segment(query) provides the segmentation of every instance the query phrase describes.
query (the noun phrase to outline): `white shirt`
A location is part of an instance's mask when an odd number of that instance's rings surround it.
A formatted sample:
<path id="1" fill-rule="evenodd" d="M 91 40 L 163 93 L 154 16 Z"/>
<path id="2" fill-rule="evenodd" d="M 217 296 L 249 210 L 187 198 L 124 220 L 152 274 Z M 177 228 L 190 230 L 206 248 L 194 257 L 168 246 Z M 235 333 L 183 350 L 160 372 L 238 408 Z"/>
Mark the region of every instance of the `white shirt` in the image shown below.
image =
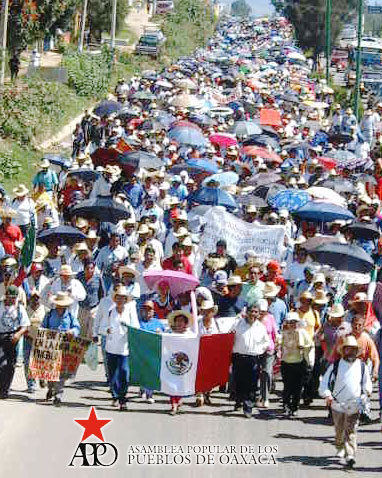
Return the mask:
<path id="1" fill-rule="evenodd" d="M 67 292 L 74 301 L 72 305 L 67 309 L 72 313 L 73 317 L 78 318 L 79 302 L 85 300 L 87 294 L 82 284 L 79 280 L 73 278 L 69 281 L 67 285 L 63 284 L 60 277 L 53 281 L 51 285 L 45 288 L 43 292 L 43 302 L 48 308 L 52 308 L 51 298 L 58 292 L 62 291 Z"/>
<path id="2" fill-rule="evenodd" d="M 319 388 L 319 394 L 324 398 L 332 396 L 335 398 L 332 404 L 333 409 L 340 412 L 350 414 L 358 413 L 357 401 L 361 396 L 361 362 L 358 358 L 353 362 L 349 362 L 345 360 L 341 359 L 339 363 L 337 375 L 332 393 L 329 389 L 329 379 L 334 380 L 333 374 L 331 378 L 331 373 L 333 369 L 333 364 L 329 367 L 324 375 Z M 367 366 L 365 366 L 363 381 L 363 390 L 364 394 L 371 394 L 372 390 L 372 384 L 369 371 Z"/>
<path id="3" fill-rule="evenodd" d="M 108 246 L 104 246 L 100 251 L 97 257 L 96 262 L 98 268 L 103 272 L 115 262 L 121 262 L 127 258 L 128 254 L 127 250 L 123 246 L 119 245 L 113 250 Z"/>
<path id="4" fill-rule="evenodd" d="M 211 325 L 209 329 L 206 328 L 203 322 L 203 318 L 198 319 L 198 334 L 201 335 L 219 334 L 219 329 L 216 321 L 215 318 L 212 318 Z"/>
<path id="5" fill-rule="evenodd" d="M 28 284 L 31 290 L 35 288 L 41 294 L 44 289 L 50 282 L 48 278 L 43 274 L 41 274 L 39 279 L 38 286 L 36 286 L 36 284 L 35 280 L 31 275 L 27 278 Z"/>
<path id="6" fill-rule="evenodd" d="M 162 267 L 155 262 L 155 261 L 147 268 L 144 267 L 143 262 L 138 263 L 136 269 L 139 273 L 138 279 L 140 286 L 141 295 L 149 294 L 153 292 L 155 292 L 147 286 L 145 279 L 144 281 L 143 274 L 144 272 L 148 272 L 154 270 L 162 270 Z"/>
<path id="7" fill-rule="evenodd" d="M 137 313 L 135 301 L 130 301 L 125 306 L 122 314 L 119 314 L 115 305 L 113 307 L 101 322 L 100 328 L 100 332 L 102 335 L 106 335 L 106 344 L 105 348 L 106 352 L 118 355 L 129 356 L 128 341 L 128 325 L 136 328 L 140 328 Z"/>
<path id="8" fill-rule="evenodd" d="M 235 339 L 233 349 L 233 353 L 237 353 L 247 355 L 262 355 L 268 348 L 270 344 L 269 336 L 265 327 L 260 321 L 256 320 L 252 325 L 247 322 L 245 318 L 240 318 L 234 325 L 231 331 L 235 332 Z"/>
<path id="9" fill-rule="evenodd" d="M 14 223 L 19 226 L 22 225 L 26 225 L 30 224 L 31 220 L 31 216 L 34 216 L 36 221 L 36 217 L 35 204 L 32 199 L 26 197 L 21 201 L 16 199 L 12 202 L 12 206 L 17 213 L 17 215 L 14 220 Z"/>
<path id="10" fill-rule="evenodd" d="M 106 181 L 106 179 L 102 176 L 101 175 L 94 183 L 90 196 L 91 199 L 95 198 L 98 196 L 110 196 L 111 187 L 113 183 L 112 181 L 110 182 Z"/>
<path id="11" fill-rule="evenodd" d="M 0 333 L 10 333 L 15 332 L 21 327 L 26 327 L 30 325 L 30 322 L 25 308 L 21 303 L 9 306 L 5 306 L 4 301 L 0 301 Z"/>
<path id="12" fill-rule="evenodd" d="M 109 296 L 104 297 L 101 299 L 97 309 L 96 315 L 93 324 L 93 337 L 95 337 L 99 335 L 103 335 L 100 332 L 100 326 L 103 318 L 108 316 L 108 312 L 112 307 L 114 303 L 112 299 L 112 295 L 107 295 Z"/>

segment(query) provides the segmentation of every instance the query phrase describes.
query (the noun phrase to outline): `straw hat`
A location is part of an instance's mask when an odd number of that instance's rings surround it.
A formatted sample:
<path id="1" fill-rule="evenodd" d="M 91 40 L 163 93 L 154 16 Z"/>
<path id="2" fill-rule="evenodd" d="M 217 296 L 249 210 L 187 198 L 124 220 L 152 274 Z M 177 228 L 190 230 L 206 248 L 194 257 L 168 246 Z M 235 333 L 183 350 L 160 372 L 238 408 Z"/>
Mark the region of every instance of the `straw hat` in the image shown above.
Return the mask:
<path id="1" fill-rule="evenodd" d="M 276 297 L 279 293 L 281 288 L 278 286 L 273 282 L 266 282 L 263 290 L 263 294 L 264 298 L 271 298 Z"/>
<path id="2" fill-rule="evenodd" d="M 317 304 L 322 305 L 327 304 L 329 300 L 325 292 L 320 290 L 321 291 L 317 291 L 313 299 L 314 303 Z"/>
<path id="3" fill-rule="evenodd" d="M 113 300 L 115 300 L 116 296 L 123 296 L 128 298 L 132 296 L 131 295 L 126 287 L 122 286 L 120 286 L 114 291 L 113 296 Z"/>
<path id="4" fill-rule="evenodd" d="M 327 314 L 331 317 L 337 318 L 342 317 L 345 315 L 345 311 L 343 306 L 339 303 L 337 303 L 332 306 Z"/>
<path id="5" fill-rule="evenodd" d="M 193 245 L 192 240 L 190 236 L 186 236 L 181 243 L 182 246 L 191 247 Z"/>
<path id="6" fill-rule="evenodd" d="M 35 249 L 35 253 L 34 255 L 33 262 L 38 263 L 42 263 L 48 255 L 48 251 L 46 247 L 42 245 L 37 245 Z"/>
<path id="7" fill-rule="evenodd" d="M 286 316 L 284 320 L 284 322 L 299 322 L 300 320 L 299 314 L 296 312 L 289 312 Z"/>
<path id="8" fill-rule="evenodd" d="M 4 257 L 1 261 L 1 267 L 13 267 L 17 266 L 17 262 L 15 258 L 11 256 L 7 256 L 9 257 Z"/>
<path id="9" fill-rule="evenodd" d="M 349 347 L 356 348 L 358 351 L 359 347 L 359 346 L 356 338 L 352 335 L 349 335 L 344 338 L 342 343 L 340 344 L 339 349 L 340 353 L 342 353 L 344 347 Z"/>
<path id="10" fill-rule="evenodd" d="M 87 220 L 81 217 L 78 217 L 75 224 L 78 229 L 85 228 L 89 225 Z"/>
<path id="11" fill-rule="evenodd" d="M 149 229 L 147 225 L 143 224 L 139 227 L 139 228 L 137 232 L 140 235 L 144 235 L 149 233 Z"/>
<path id="12" fill-rule="evenodd" d="M 63 265 L 62 264 L 59 274 L 63 276 L 75 276 L 76 274 L 72 269 L 70 265 L 65 265 L 67 264 Z"/>
<path id="13" fill-rule="evenodd" d="M 89 250 L 85 242 L 81 242 L 74 245 L 73 250 L 78 253 L 79 252 L 88 252 Z"/>
<path id="14" fill-rule="evenodd" d="M 210 310 L 212 309 L 214 314 L 216 314 L 218 310 L 218 308 L 214 303 L 213 301 L 209 300 L 203 300 L 199 308 L 202 311 Z"/>
<path id="15" fill-rule="evenodd" d="M 16 217 L 17 213 L 14 209 L 10 208 L 1 208 L 0 211 L 0 217 L 5 218 L 12 218 Z"/>
<path id="16" fill-rule="evenodd" d="M 36 211 L 38 211 L 42 209 L 48 205 L 50 204 L 50 199 L 47 197 L 42 196 L 36 201 L 35 205 Z"/>
<path id="17" fill-rule="evenodd" d="M 187 236 L 189 233 L 188 229 L 184 227 L 180 227 L 177 232 L 175 232 L 173 233 L 175 237 L 178 237 Z"/>
<path id="18" fill-rule="evenodd" d="M 96 230 L 92 229 L 90 229 L 87 234 L 86 238 L 89 239 L 99 239 L 99 235 L 98 237 Z"/>
<path id="19" fill-rule="evenodd" d="M 120 275 L 127 274 L 134 275 L 132 276 L 137 277 L 139 274 L 137 270 L 132 267 L 126 265 L 124 266 L 119 267 L 118 272 Z"/>
<path id="20" fill-rule="evenodd" d="M 304 291 L 299 297 L 300 301 L 302 299 L 309 300 L 313 300 L 313 296 L 310 291 Z"/>
<path id="21" fill-rule="evenodd" d="M 47 159 L 45 158 L 41 160 L 39 164 L 38 162 L 38 167 L 41 169 L 48 169 L 50 166 L 50 161 Z"/>
<path id="22" fill-rule="evenodd" d="M 74 301 L 73 300 L 68 294 L 69 293 L 62 291 L 60 291 L 51 298 L 51 302 L 55 305 L 61 307 L 68 307 L 72 305 Z"/>
<path id="23" fill-rule="evenodd" d="M 326 280 L 325 279 L 325 275 L 322 273 L 316 273 L 313 278 L 313 284 L 317 283 L 321 283 L 325 284 Z"/>
<path id="24" fill-rule="evenodd" d="M 231 286 L 242 285 L 242 281 L 241 277 L 237 275 L 232 275 L 234 276 L 229 277 L 227 282 L 227 286 Z"/>
<path id="25" fill-rule="evenodd" d="M 13 189 L 13 192 L 16 197 L 22 197 L 26 196 L 29 192 L 29 190 L 24 184 L 20 184 L 20 185 Z"/>
<path id="26" fill-rule="evenodd" d="M 360 303 L 364 302 L 368 302 L 370 301 L 367 296 L 367 294 L 363 292 L 358 292 L 360 293 L 356 293 L 351 301 L 349 301 L 349 304 Z"/>
<path id="27" fill-rule="evenodd" d="M 176 317 L 181 316 L 182 316 L 186 317 L 188 321 L 188 325 L 191 325 L 193 322 L 193 318 L 192 314 L 186 311 L 181 310 L 177 310 L 172 312 L 167 316 L 168 323 L 170 327 L 174 325 Z"/>

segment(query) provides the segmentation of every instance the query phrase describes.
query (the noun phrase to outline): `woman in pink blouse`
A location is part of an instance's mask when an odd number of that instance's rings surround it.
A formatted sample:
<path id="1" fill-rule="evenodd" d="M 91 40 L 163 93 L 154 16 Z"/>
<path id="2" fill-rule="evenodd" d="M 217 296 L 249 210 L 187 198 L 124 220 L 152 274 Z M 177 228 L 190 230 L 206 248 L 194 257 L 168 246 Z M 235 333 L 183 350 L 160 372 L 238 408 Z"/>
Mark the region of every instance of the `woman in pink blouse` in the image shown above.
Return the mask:
<path id="1" fill-rule="evenodd" d="M 276 346 L 278 338 L 278 334 L 277 325 L 274 316 L 268 312 L 268 303 L 266 299 L 261 299 L 257 302 L 260 312 L 260 320 L 266 328 L 270 340 L 270 344 L 267 351 L 263 356 L 261 365 L 260 384 L 260 398 L 257 403 L 257 407 L 268 408 L 269 406 L 269 398 L 272 382 L 272 374 L 276 351 Z"/>

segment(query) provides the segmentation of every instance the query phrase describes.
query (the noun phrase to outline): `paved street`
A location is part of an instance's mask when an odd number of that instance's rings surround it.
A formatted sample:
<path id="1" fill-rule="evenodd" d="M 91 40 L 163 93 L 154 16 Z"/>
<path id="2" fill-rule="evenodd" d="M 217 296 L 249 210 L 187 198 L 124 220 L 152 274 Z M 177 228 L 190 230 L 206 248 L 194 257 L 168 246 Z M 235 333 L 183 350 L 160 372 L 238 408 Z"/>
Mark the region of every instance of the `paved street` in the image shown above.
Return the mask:
<path id="1" fill-rule="evenodd" d="M 45 391 L 40 389 L 33 398 L 24 393 L 25 385 L 22 369 L 18 368 L 9 400 L 0 403 L 2 458 L 0 468 L 0 475 L 15 478 L 30 476 L 62 478 L 69 475 L 85 477 L 100 473 L 104 476 L 126 476 L 127 472 L 138 476 L 183 476 L 213 477 L 252 476 L 257 472 L 266 473 L 268 477 L 308 478 L 325 477 L 335 478 L 345 476 L 349 473 L 343 471 L 338 459 L 334 458 L 332 442 L 333 428 L 329 425 L 321 400 L 316 400 L 310 409 L 301 411 L 299 418 L 291 421 L 278 415 L 279 405 L 276 399 L 272 401 L 271 410 L 256 415 L 252 420 L 244 419 L 221 394 L 214 394 L 213 405 L 209 407 L 194 408 L 192 399 L 188 399 L 182 415 L 174 417 L 168 415 L 169 404 L 166 397 L 158 396 L 155 405 L 144 404 L 133 388 L 128 412 L 122 413 L 112 408 L 107 390 L 104 385 L 100 366 L 97 372 L 92 372 L 85 366 L 81 366 L 77 377 L 65 390 L 63 407 L 58 409 L 44 401 Z M 127 466 L 127 446 L 159 444 L 181 444 L 185 446 L 198 444 L 229 445 L 278 445 L 277 467 L 248 465 L 216 466 Z M 95 406 L 99 418 L 113 420 L 102 429 L 106 442 L 112 443 L 119 449 L 119 459 L 114 467 L 101 470 L 68 467 L 82 436 L 83 428 L 72 420 L 88 418 L 90 404 Z M 350 473 L 356 477 L 361 470 L 363 477 L 379 477 L 382 472 L 382 448 L 380 427 L 376 424 L 361 427 L 359 435 L 359 457 L 357 471 Z M 375 418 L 377 403 L 374 399 L 373 404 Z"/>

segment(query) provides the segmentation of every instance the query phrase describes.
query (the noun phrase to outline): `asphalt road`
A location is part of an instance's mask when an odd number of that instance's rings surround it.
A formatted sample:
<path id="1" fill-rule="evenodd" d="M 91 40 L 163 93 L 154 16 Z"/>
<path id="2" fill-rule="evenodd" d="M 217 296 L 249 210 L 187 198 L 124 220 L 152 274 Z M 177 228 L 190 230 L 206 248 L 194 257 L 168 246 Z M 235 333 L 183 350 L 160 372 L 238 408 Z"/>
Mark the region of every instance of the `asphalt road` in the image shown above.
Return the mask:
<path id="1" fill-rule="evenodd" d="M 322 400 L 316 400 L 308 410 L 301 410 L 299 417 L 292 420 L 279 416 L 280 406 L 277 396 L 272 396 L 270 410 L 255 413 L 253 419 L 246 419 L 238 412 L 234 412 L 232 405 L 223 394 L 213 393 L 213 406 L 194 408 L 194 399 L 186 399 L 183 414 L 173 417 L 168 414 L 169 406 L 167 397 L 157 395 L 155 404 L 148 404 L 138 397 L 137 388 L 131 388 L 129 411 L 123 412 L 112 408 L 108 392 L 103 381 L 102 366 L 94 373 L 83 364 L 74 380 L 65 389 L 64 402 L 61 408 L 56 408 L 44 400 L 45 390 L 39 389 L 33 397 L 24 393 L 25 383 L 22 368 L 18 368 L 9 400 L 0 402 L 0 442 L 1 446 L 0 477 L 22 478 L 26 476 L 44 478 L 111 476 L 116 477 L 129 476 L 215 478 L 256 476 L 298 478 L 337 478 L 347 476 L 377 477 L 382 476 L 382 447 L 380 425 L 376 423 L 360 427 L 358 460 L 356 471 L 350 472 L 344 471 L 338 459 L 334 458 L 333 429 L 328 421 Z M 270 445 L 277 448 L 278 453 L 266 455 L 268 461 L 277 460 L 277 465 L 225 464 L 224 450 L 214 456 L 215 465 L 196 464 L 196 453 L 190 453 L 191 465 L 129 465 L 128 447 L 132 445 L 155 445 L 182 445 L 185 453 L 178 459 L 186 461 L 187 446 L 198 445 L 227 445 L 236 447 L 236 460 L 241 461 L 240 446 L 254 445 L 258 460 L 258 446 Z M 68 467 L 82 438 L 83 428 L 73 419 L 87 419 L 91 405 L 95 405 L 98 418 L 113 420 L 102 429 L 105 441 L 114 445 L 118 451 L 118 460 L 112 468 Z M 375 396 L 373 400 L 373 414 L 377 419 L 377 401 Z M 243 453 L 249 461 L 251 453 Z M 74 464 L 79 465 L 83 460 L 77 459 Z M 86 441 L 98 442 L 94 437 Z"/>

